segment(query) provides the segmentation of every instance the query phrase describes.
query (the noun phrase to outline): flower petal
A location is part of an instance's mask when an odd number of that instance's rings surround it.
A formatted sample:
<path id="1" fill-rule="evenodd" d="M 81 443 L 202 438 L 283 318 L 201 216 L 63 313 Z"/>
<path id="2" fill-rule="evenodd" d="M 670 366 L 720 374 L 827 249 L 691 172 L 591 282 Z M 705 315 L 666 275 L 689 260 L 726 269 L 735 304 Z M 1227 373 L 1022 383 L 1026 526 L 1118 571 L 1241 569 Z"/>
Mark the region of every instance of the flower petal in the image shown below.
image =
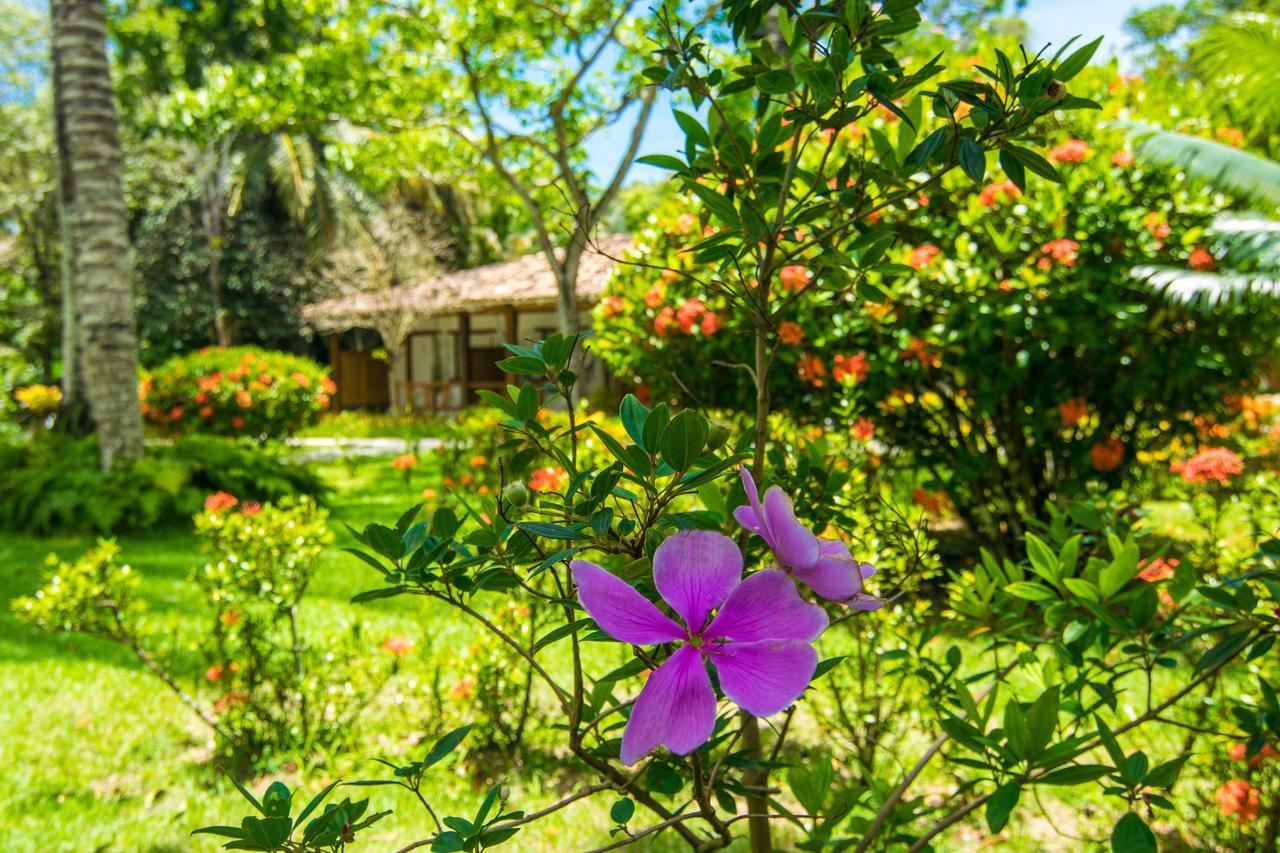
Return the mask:
<path id="1" fill-rule="evenodd" d="M 632 765 L 659 744 L 665 745 L 674 753 L 687 754 L 705 742 L 713 732 L 716 718 L 716 699 L 700 653 L 691 646 L 682 646 L 650 675 L 637 699 L 623 734 L 620 755 L 623 765 Z"/>
<path id="2" fill-rule="evenodd" d="M 793 704 L 804 691 L 812 678 L 819 659 L 813 646 L 802 640 L 772 640 L 752 643 L 727 643 L 709 650 L 709 655 L 718 672 L 721 687 L 726 697 L 748 712 L 758 717 L 770 716 Z"/>
<path id="3" fill-rule="evenodd" d="M 764 499 L 764 521 L 772 537 L 772 547 L 781 564 L 793 569 L 808 568 L 814 565 L 820 556 L 820 547 L 817 537 L 795 517 L 793 502 L 778 486 L 772 486 L 766 492 Z"/>
<path id="4" fill-rule="evenodd" d="M 706 640 L 726 639 L 737 642 L 790 639 L 809 641 L 816 639 L 828 625 L 828 616 L 820 605 L 805 602 L 800 596 L 793 581 L 780 570 L 770 569 L 750 575 L 735 587 L 703 634 Z"/>
<path id="5" fill-rule="evenodd" d="M 577 560 L 571 564 L 572 575 L 577 585 L 580 602 L 603 631 L 618 640 L 636 645 L 649 645 L 676 641 L 685 637 L 685 631 L 674 621 L 660 612 L 657 607 L 624 581 L 595 564 L 587 561 Z"/>
<path id="6" fill-rule="evenodd" d="M 774 547 L 774 540 L 768 526 L 764 511 L 761 505 L 757 486 L 752 475 L 745 465 L 740 465 L 740 474 L 748 504 L 734 509 L 734 518 L 746 529 L 761 536 L 772 550 Z"/>
<path id="7" fill-rule="evenodd" d="M 654 552 L 653 574 L 655 586 L 666 602 L 685 620 L 691 631 L 696 632 L 702 628 L 711 610 L 721 605 L 728 595 L 741 579 L 743 567 L 743 556 L 737 545 L 728 537 L 716 531 L 692 530 L 678 532 L 664 540 Z"/>
<path id="8" fill-rule="evenodd" d="M 796 579 L 812 588 L 816 594 L 826 599 L 839 602 L 846 601 L 861 592 L 863 576 L 858 562 L 852 557 L 846 544 L 839 540 L 820 540 L 821 555 L 812 567 L 794 569 L 792 573 Z"/>

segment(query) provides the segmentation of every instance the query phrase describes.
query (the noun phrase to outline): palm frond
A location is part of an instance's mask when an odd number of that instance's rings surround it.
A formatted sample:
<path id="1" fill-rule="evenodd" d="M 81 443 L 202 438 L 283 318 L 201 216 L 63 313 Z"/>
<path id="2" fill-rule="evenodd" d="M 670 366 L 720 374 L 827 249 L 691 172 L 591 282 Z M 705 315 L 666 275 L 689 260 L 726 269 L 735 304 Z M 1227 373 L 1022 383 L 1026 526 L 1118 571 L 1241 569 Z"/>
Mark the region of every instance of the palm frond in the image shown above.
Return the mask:
<path id="1" fill-rule="evenodd" d="M 1280 100 L 1275 99 L 1275 86 L 1280 77 L 1280 21 L 1259 14 L 1229 16 L 1209 27 L 1192 47 L 1193 61 L 1203 74 L 1223 82 L 1223 89 L 1251 121 L 1264 127 L 1280 127 Z"/>
<path id="2" fill-rule="evenodd" d="M 1243 214 L 1227 213 L 1215 218 L 1208 230 L 1208 234 L 1215 244 L 1223 250 L 1223 259 L 1233 267 L 1260 270 L 1265 274 L 1280 278 L 1280 221 L 1248 213 Z"/>
<path id="3" fill-rule="evenodd" d="M 1152 163 L 1182 169 L 1190 176 L 1257 206 L 1269 209 L 1280 207 L 1280 164 L 1256 155 L 1202 138 L 1164 130 L 1138 122 L 1120 122 L 1120 126 L 1126 128 L 1135 140 L 1138 157 Z"/>
<path id="4" fill-rule="evenodd" d="M 278 132 L 271 137 L 273 150 L 271 154 L 270 163 L 273 181 L 288 212 L 295 221 L 304 222 L 315 192 L 315 161 L 314 152 L 306 138 L 297 138 L 286 132 Z"/>
<path id="5" fill-rule="evenodd" d="M 1172 301 L 1180 302 L 1199 309 L 1209 309 L 1222 302 L 1254 295 L 1280 298 L 1280 280 L 1271 277 L 1229 272 L 1220 273 L 1204 272 L 1165 266 L 1146 265 L 1133 268 L 1130 275 L 1143 282 Z"/>

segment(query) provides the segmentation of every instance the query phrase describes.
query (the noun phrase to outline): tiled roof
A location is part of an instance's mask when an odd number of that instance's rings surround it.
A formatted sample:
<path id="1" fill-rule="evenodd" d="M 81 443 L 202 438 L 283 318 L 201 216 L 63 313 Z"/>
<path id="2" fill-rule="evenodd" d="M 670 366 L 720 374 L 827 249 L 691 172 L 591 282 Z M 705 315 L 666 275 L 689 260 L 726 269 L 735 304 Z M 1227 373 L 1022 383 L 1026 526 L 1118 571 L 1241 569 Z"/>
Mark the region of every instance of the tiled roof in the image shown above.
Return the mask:
<path id="1" fill-rule="evenodd" d="M 557 296 L 556 280 L 544 255 L 538 252 L 509 261 L 445 273 L 422 282 L 395 289 L 360 293 L 330 299 L 304 307 L 303 315 L 312 326 L 325 331 L 334 331 L 369 324 L 382 315 L 414 312 L 424 317 L 462 312 L 473 312 L 500 306 L 554 306 Z M 621 257 L 632 241 L 625 235 L 613 235 L 596 240 L 581 256 L 576 291 L 581 301 L 594 302 L 600 299 L 615 258 Z"/>

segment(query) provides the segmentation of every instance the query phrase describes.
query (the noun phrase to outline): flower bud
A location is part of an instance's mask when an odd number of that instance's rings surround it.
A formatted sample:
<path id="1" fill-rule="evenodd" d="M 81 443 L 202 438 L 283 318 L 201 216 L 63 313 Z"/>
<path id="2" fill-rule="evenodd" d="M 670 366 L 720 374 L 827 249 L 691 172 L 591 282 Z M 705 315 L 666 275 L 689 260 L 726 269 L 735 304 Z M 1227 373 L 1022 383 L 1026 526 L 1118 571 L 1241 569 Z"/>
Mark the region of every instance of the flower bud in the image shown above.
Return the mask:
<path id="1" fill-rule="evenodd" d="M 528 502 L 530 495 L 529 491 L 525 484 L 520 481 L 516 481 L 509 484 L 505 487 L 502 494 L 504 499 L 510 504 L 517 507 L 522 507 Z"/>
<path id="2" fill-rule="evenodd" d="M 1048 82 L 1045 87 L 1045 95 L 1052 100 L 1059 101 L 1067 95 L 1067 85 L 1062 81 L 1054 79 Z"/>
<path id="3" fill-rule="evenodd" d="M 730 430 L 729 426 L 717 420 L 710 420 L 709 425 L 708 434 L 706 444 L 706 450 L 710 452 L 715 451 L 722 447 L 726 442 L 730 435 Z"/>

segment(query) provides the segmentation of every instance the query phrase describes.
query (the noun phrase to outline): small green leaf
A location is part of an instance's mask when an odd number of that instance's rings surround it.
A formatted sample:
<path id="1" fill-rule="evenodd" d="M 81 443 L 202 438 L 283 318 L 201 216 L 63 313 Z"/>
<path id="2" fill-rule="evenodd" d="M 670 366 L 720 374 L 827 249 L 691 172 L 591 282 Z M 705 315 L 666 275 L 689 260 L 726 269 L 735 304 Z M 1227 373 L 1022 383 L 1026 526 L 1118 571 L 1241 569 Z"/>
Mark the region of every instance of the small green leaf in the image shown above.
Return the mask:
<path id="1" fill-rule="evenodd" d="M 1010 816 L 1020 797 L 1021 783 L 1014 781 L 1000 786 L 987 802 L 985 814 L 989 830 L 993 834 L 1000 832 L 1006 825 Z"/>

